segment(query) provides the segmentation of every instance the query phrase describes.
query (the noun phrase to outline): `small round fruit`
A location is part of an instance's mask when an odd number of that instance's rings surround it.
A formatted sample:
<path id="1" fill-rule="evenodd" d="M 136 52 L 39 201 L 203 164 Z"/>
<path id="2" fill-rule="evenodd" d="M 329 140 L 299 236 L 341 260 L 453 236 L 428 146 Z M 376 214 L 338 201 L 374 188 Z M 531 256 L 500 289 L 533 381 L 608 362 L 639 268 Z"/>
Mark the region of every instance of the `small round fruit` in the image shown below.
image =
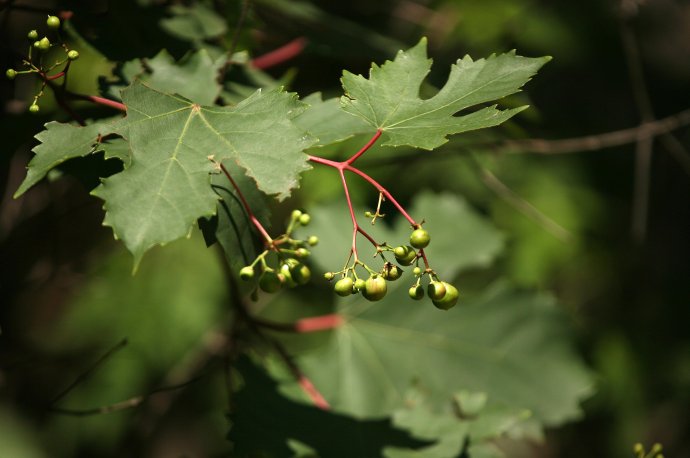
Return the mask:
<path id="1" fill-rule="evenodd" d="M 382 277 L 377 275 L 368 278 L 365 284 L 365 288 L 362 292 L 363 296 L 368 300 L 373 301 L 377 301 L 382 299 L 386 295 L 387 291 L 387 287 L 386 280 Z"/>
<path id="2" fill-rule="evenodd" d="M 429 283 L 427 290 L 428 296 L 433 300 L 440 300 L 446 295 L 447 291 L 445 282 L 433 281 Z"/>
<path id="3" fill-rule="evenodd" d="M 29 108 L 29 112 L 35 114 L 39 112 L 40 111 L 40 107 L 36 104 L 32 104 Z"/>
<path id="4" fill-rule="evenodd" d="M 38 33 L 36 30 L 32 30 L 28 32 L 27 37 L 30 41 L 34 41 L 38 39 Z"/>
<path id="5" fill-rule="evenodd" d="M 409 288 L 408 293 L 410 297 L 411 298 L 415 300 L 421 300 L 424 296 L 424 288 L 420 285 L 413 285 L 413 286 Z"/>
<path id="6" fill-rule="evenodd" d="M 307 240 L 307 242 L 310 246 L 314 246 L 318 244 L 319 240 L 319 239 L 317 236 L 313 235 L 314 236 L 310 236 Z"/>
<path id="7" fill-rule="evenodd" d="M 259 281 L 259 285 L 260 289 L 268 293 L 274 293 L 281 289 L 281 281 L 277 273 L 271 270 L 266 270 L 261 276 Z"/>
<path id="8" fill-rule="evenodd" d="M 396 247 L 393 251 L 395 257 L 398 262 L 403 265 L 411 265 L 415 259 L 417 255 L 413 247 L 409 246 L 401 246 Z"/>
<path id="9" fill-rule="evenodd" d="M 281 283 L 289 288 L 293 288 L 297 286 L 297 284 L 292 275 L 290 265 L 286 264 L 282 264 L 280 267 L 280 271 L 279 275 L 281 279 Z"/>
<path id="10" fill-rule="evenodd" d="M 354 282 L 351 277 L 346 277 L 337 281 L 334 286 L 334 291 L 340 296 L 344 297 L 352 294 Z"/>
<path id="11" fill-rule="evenodd" d="M 299 221 L 301 225 L 305 226 L 309 224 L 311 220 L 311 216 L 309 214 L 305 213 L 304 213 L 299 217 Z"/>
<path id="12" fill-rule="evenodd" d="M 309 282 L 311 278 L 311 272 L 308 266 L 304 264 L 300 263 L 291 268 L 290 270 L 293 280 L 299 285 L 303 285 Z"/>
<path id="13" fill-rule="evenodd" d="M 34 42 L 34 46 L 40 50 L 40 51 L 45 52 L 49 50 L 51 45 L 50 41 L 47 37 L 43 37 L 43 38 L 35 43 Z"/>
<path id="14" fill-rule="evenodd" d="M 245 266 L 240 270 L 239 275 L 242 280 L 247 281 L 251 280 L 254 276 L 254 268 L 251 266 Z"/>
<path id="15" fill-rule="evenodd" d="M 79 58 L 79 52 L 75 50 L 70 50 L 67 54 L 68 59 L 71 60 L 75 60 Z"/>
<path id="16" fill-rule="evenodd" d="M 328 272 L 324 273 L 324 278 L 329 281 L 333 279 L 335 276 L 336 275 L 332 272 Z"/>
<path id="17" fill-rule="evenodd" d="M 417 228 L 411 233 L 410 238 L 410 243 L 413 247 L 418 249 L 422 249 L 429 245 L 430 241 L 430 237 L 429 233 L 425 230 L 421 228 Z"/>
<path id="18" fill-rule="evenodd" d="M 413 274 L 416 276 L 420 276 L 422 273 L 422 269 L 420 267 L 416 266 L 413 270 Z"/>
<path id="19" fill-rule="evenodd" d="M 298 220 L 302 214 L 302 213 L 300 210 L 296 209 L 294 211 L 293 209 L 291 216 L 294 220 Z"/>
<path id="20" fill-rule="evenodd" d="M 301 247 L 296 250 L 295 251 L 295 255 L 300 258 L 305 258 L 309 256 L 310 256 L 310 251 L 305 248 L 304 248 Z"/>
<path id="21" fill-rule="evenodd" d="M 393 281 L 398 279 L 402 275 L 403 271 L 395 265 L 387 263 L 384 267 L 383 275 L 384 279 Z"/>
<path id="22" fill-rule="evenodd" d="M 52 29 L 58 29 L 60 26 L 60 19 L 56 16 L 48 16 L 46 23 L 47 26 Z"/>
<path id="23" fill-rule="evenodd" d="M 7 69 L 6 73 L 6 77 L 11 80 L 12 80 L 16 77 L 17 73 L 16 70 L 12 69 Z"/>
<path id="24" fill-rule="evenodd" d="M 456 304 L 458 300 L 459 294 L 458 290 L 451 284 L 442 281 L 446 289 L 446 293 L 441 300 L 432 300 L 432 303 L 438 308 L 443 310 L 447 310 L 451 308 Z"/>
<path id="25" fill-rule="evenodd" d="M 365 289 L 366 285 L 366 281 L 360 278 L 358 278 L 354 283 L 354 290 L 355 292 L 359 292 Z"/>

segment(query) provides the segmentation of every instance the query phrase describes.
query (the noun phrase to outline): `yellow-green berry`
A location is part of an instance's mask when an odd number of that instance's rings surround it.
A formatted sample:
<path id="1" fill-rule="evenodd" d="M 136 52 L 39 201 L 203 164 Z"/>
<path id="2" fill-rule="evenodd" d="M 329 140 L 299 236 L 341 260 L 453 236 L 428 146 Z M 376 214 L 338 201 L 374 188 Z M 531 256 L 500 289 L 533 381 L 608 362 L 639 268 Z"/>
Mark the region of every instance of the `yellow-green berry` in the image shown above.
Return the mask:
<path id="1" fill-rule="evenodd" d="M 409 297 L 415 300 L 419 300 L 423 298 L 424 296 L 424 288 L 420 285 L 415 285 L 411 287 L 410 287 L 408 291 Z"/>
<path id="2" fill-rule="evenodd" d="M 433 281 L 428 285 L 427 292 L 429 296 L 432 300 L 441 300 L 445 296 L 446 292 L 446 286 L 445 282 Z"/>
<path id="3" fill-rule="evenodd" d="M 434 306 L 438 308 L 443 310 L 447 310 L 451 308 L 456 304 L 458 300 L 459 294 L 458 290 L 452 285 L 446 282 L 441 282 L 444 286 L 446 291 L 443 297 L 439 300 L 432 300 Z"/>
<path id="4" fill-rule="evenodd" d="M 318 244 L 319 240 L 317 236 L 313 235 L 307 239 L 307 243 L 311 246 L 314 246 Z"/>
<path id="5" fill-rule="evenodd" d="M 40 110 L 39 106 L 38 105 L 34 103 L 29 108 L 29 112 L 33 113 L 34 114 L 38 113 Z"/>
<path id="6" fill-rule="evenodd" d="M 45 52 L 49 50 L 51 45 L 50 41 L 47 37 L 43 37 L 43 38 L 35 43 L 34 46 L 40 50 L 40 51 Z"/>
<path id="7" fill-rule="evenodd" d="M 352 294 L 354 283 L 351 277 L 346 277 L 337 281 L 334 286 L 334 291 L 340 296 L 344 297 Z"/>
<path id="8" fill-rule="evenodd" d="M 335 274 L 332 272 L 327 272 L 323 274 L 325 279 L 330 281 L 331 280 L 335 277 Z"/>
<path id="9" fill-rule="evenodd" d="M 245 266 L 240 270 L 239 275 L 242 280 L 247 281 L 248 281 L 254 277 L 254 268 L 251 266 Z"/>
<path id="10" fill-rule="evenodd" d="M 430 237 L 429 233 L 425 230 L 421 228 L 417 228 L 411 233 L 410 238 L 410 243 L 413 247 L 418 249 L 422 249 L 429 245 L 430 241 Z"/>
<path id="11" fill-rule="evenodd" d="M 70 50 L 67 54 L 68 59 L 71 60 L 75 60 L 79 58 L 79 52 L 75 50 Z"/>
<path id="12" fill-rule="evenodd" d="M 58 29 L 60 26 L 60 19 L 56 16 L 48 16 L 46 23 L 47 26 L 52 29 Z"/>
<path id="13" fill-rule="evenodd" d="M 299 217 L 299 221 L 301 225 L 305 226 L 309 224 L 311 220 L 310 214 L 304 213 Z"/>
<path id="14" fill-rule="evenodd" d="M 36 30 L 32 30 L 28 32 L 27 37 L 29 40 L 34 41 L 38 39 L 38 33 Z"/>
<path id="15" fill-rule="evenodd" d="M 375 276 L 369 277 L 366 281 L 364 290 L 362 290 L 362 295 L 368 300 L 373 301 L 377 301 L 382 299 L 386 295 L 387 291 L 387 285 L 386 281 L 382 276 Z"/>
<path id="16" fill-rule="evenodd" d="M 16 77 L 17 73 L 14 69 L 8 69 L 6 72 L 6 77 L 11 80 L 12 80 Z"/>

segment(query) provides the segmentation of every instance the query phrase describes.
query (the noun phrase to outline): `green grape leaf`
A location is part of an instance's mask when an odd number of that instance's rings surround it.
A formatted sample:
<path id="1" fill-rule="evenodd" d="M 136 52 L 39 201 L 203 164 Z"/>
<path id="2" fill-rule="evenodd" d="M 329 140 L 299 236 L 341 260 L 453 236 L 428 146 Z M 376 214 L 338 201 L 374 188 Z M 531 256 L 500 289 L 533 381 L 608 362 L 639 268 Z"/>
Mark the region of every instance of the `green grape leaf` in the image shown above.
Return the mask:
<path id="1" fill-rule="evenodd" d="M 362 119 L 344 112 L 340 107 L 339 99 L 335 98 L 323 101 L 321 93 L 317 92 L 309 95 L 301 100 L 309 105 L 309 108 L 295 119 L 295 123 L 319 139 L 319 143 L 314 146 L 323 146 L 342 141 L 360 133 L 370 132 L 373 129 Z"/>
<path id="2" fill-rule="evenodd" d="M 471 107 L 498 99 L 517 92 L 551 57 L 529 58 L 518 56 L 513 52 L 474 61 L 468 55 L 453 64 L 446 84 L 435 96 L 425 100 L 419 97 L 420 87 L 431 67 L 431 59 L 427 59 L 426 39 L 422 39 L 416 46 L 407 51 L 399 51 L 394 61 L 388 61 L 381 66 L 373 65 L 368 78 L 345 71 L 341 80 L 346 94 L 341 99 L 342 108 L 347 112 L 360 117 L 376 129 L 380 129 L 388 136 L 383 145 L 397 146 L 406 145 L 431 150 L 447 142 L 447 135 L 499 125 L 526 107 L 498 111 L 495 105 L 462 115 L 455 115 Z"/>
<path id="3" fill-rule="evenodd" d="M 475 457 L 474 450 L 481 446 L 486 446 L 487 442 L 507 434 L 512 437 L 523 436 L 522 426 L 530 419 L 530 411 L 521 411 L 490 403 L 471 415 L 465 415 L 463 407 L 459 400 L 460 395 L 454 397 L 454 402 L 450 403 L 444 411 L 436 412 L 431 409 L 422 388 L 414 388 L 407 394 L 404 407 L 393 413 L 393 425 L 411 432 L 414 438 L 436 441 L 433 445 L 414 450 L 388 446 L 383 453 L 386 458 L 456 458 L 467 448 L 470 456 Z M 485 393 L 463 393 L 476 397 Z"/>
<path id="4" fill-rule="evenodd" d="M 234 107 L 203 107 L 179 96 L 162 93 L 137 81 L 122 93 L 128 113 L 118 132 L 130 142 L 132 164 L 121 172 L 106 179 L 92 193 L 104 200 L 106 213 L 104 224 L 112 227 L 116 236 L 122 240 L 134 256 L 136 266 L 147 249 L 158 244 L 163 244 L 188 234 L 197 219 L 215 214 L 218 196 L 211 189 L 209 173 L 215 170 L 213 161 L 235 160 L 256 183 L 263 192 L 285 198 L 297 184 L 299 173 L 309 168 L 303 151 L 315 141 L 290 122 L 304 107 L 294 95 L 278 90 L 255 93 Z"/>
<path id="5" fill-rule="evenodd" d="M 116 127 L 111 119 L 94 122 L 82 127 L 53 121 L 46 124 L 45 129 L 34 137 L 42 143 L 33 148 L 35 155 L 28 165 L 27 175 L 15 193 L 13 198 L 17 198 L 45 177 L 48 172 L 69 159 L 86 156 L 102 149 L 99 143 L 99 138 L 112 133 Z"/>
<path id="6" fill-rule="evenodd" d="M 291 452 L 291 444 L 298 441 L 302 449 L 307 448 L 314 451 L 317 456 L 334 458 L 372 457 L 381 456 L 384 447 L 390 445 L 409 447 L 420 447 L 430 442 L 412 438 L 405 432 L 392 426 L 390 419 L 360 420 L 292 401 L 279 394 L 276 383 L 247 359 L 243 357 L 235 367 L 245 384 L 233 397 L 233 411 L 230 417 L 232 424 L 228 437 L 233 445 L 233 456 L 242 457 L 250 456 L 283 457 L 294 456 Z"/>
<path id="7" fill-rule="evenodd" d="M 119 71 L 124 81 L 110 85 L 109 94 L 119 97 L 119 90 L 137 78 L 148 86 L 163 92 L 176 93 L 197 103 L 204 105 L 212 105 L 221 92 L 221 84 L 217 81 L 219 69 L 225 64 L 226 56 L 222 56 L 214 61 L 210 56 L 204 49 L 189 53 L 176 62 L 166 50 L 162 50 L 154 57 L 145 61 L 138 59 L 126 62 Z"/>
<path id="8" fill-rule="evenodd" d="M 111 159 L 117 159 L 121 161 L 126 169 L 131 163 L 131 154 L 128 142 L 121 137 L 107 140 L 101 143 L 100 148 L 104 153 L 104 157 L 106 160 Z"/>
<path id="9" fill-rule="evenodd" d="M 348 413 L 360 417 L 376 417 L 388 415 L 403 405 L 405 392 L 413 381 L 421 383 L 429 394 L 430 407 L 439 409 L 455 391 L 459 390 L 482 391 L 491 399 L 511 409 L 530 410 L 536 420 L 547 426 L 554 426 L 580 416 L 579 402 L 590 393 L 592 381 L 583 364 L 570 346 L 567 327 L 563 315 L 551 297 L 540 294 L 516 291 L 500 283 L 489 289 L 480 297 L 472 299 L 461 298 L 459 305 L 449 311 L 436 310 L 427 299 L 420 303 L 413 302 L 407 298 L 407 287 L 394 288 L 381 302 L 369 303 L 360 297 L 347 298 L 341 312 L 345 322 L 333 331 L 329 343 L 318 350 L 298 357 L 299 365 L 336 411 Z"/>
<path id="10" fill-rule="evenodd" d="M 215 11 L 201 3 L 196 3 L 189 7 L 180 5 L 173 5 L 169 10 L 173 17 L 162 19 L 160 22 L 161 28 L 172 35 L 181 39 L 195 42 L 217 37 L 227 32 L 227 24 L 225 19 L 217 14 Z"/>

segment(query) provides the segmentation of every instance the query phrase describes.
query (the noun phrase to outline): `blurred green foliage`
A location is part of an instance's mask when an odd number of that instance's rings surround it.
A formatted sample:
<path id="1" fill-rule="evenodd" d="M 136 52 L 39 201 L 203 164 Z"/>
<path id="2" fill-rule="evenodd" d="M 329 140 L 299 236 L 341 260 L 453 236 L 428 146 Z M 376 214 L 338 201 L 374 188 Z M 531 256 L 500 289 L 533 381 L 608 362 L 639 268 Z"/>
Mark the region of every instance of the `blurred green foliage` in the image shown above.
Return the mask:
<path id="1" fill-rule="evenodd" d="M 498 446 L 510 456 L 627 457 L 634 442 L 663 442 L 667 456 L 690 456 L 690 394 L 689 275 L 690 179 L 666 142 L 656 142 L 651 171 L 649 231 L 642 245 L 629 237 L 635 145 L 562 156 L 507 155 L 488 146 L 509 137 L 567 138 L 628 128 L 640 122 L 619 32 L 622 24 L 615 2 L 514 0 L 354 1 L 350 2 L 257 0 L 251 3 L 236 49 L 256 56 L 303 35 L 310 41 L 301 56 L 263 74 L 229 70 L 234 86 L 223 88 L 226 101 L 258 84 L 268 87 L 280 79 L 303 96 L 320 90 L 326 99 L 340 94 L 338 78 L 342 69 L 366 75 L 371 61 L 379 62 L 427 35 L 435 65 L 430 80 L 435 88 L 444 85 L 447 65 L 465 53 L 478 57 L 515 48 L 526 56 L 552 55 L 555 60 L 509 105 L 532 104 L 531 108 L 500 129 L 455 139 L 434 153 L 373 148 L 360 164 L 406 203 L 433 199 L 428 191 L 445 191 L 440 204 L 450 216 L 467 214 L 475 236 L 491 241 L 493 249 L 470 257 L 480 242 L 464 233 L 463 220 L 435 226 L 442 217 L 423 213 L 441 240 L 451 234 L 463 234 L 456 247 L 472 261 L 451 259 L 447 275 L 458 276 L 466 302 L 474 305 L 498 278 L 522 288 L 552 291 L 563 307 L 554 305 L 576 325 L 575 347 L 596 373 L 598 394 L 585 404 L 584 417 L 576 423 L 547 432 L 545 445 L 518 446 L 508 438 L 477 448 L 470 456 L 490 456 Z M 198 235 L 154 251 L 132 278 L 130 256 L 99 227 L 100 203 L 81 198 L 95 179 L 86 162 L 73 162 L 59 181 L 42 184 L 17 202 L 9 199 L 23 177 L 33 144 L 29 140 L 47 120 L 68 118 L 48 101 L 37 118 L 24 112 L 36 88 L 31 84 L 2 81 L 0 91 L 4 104 L 2 163 L 3 200 L 0 209 L 0 296 L 0 457 L 231 455 L 226 441 L 228 402 L 221 362 L 205 358 L 211 331 L 228 324 L 227 287 L 215 249 L 205 249 Z M 39 7 L 74 11 L 73 28 L 66 36 L 82 55 L 70 75 L 70 89 L 96 94 L 100 75 L 111 81 L 126 69 L 115 64 L 144 56 L 157 66 L 181 59 L 191 47 L 215 58 L 233 42 L 241 2 L 125 1 L 45 3 Z M 690 27 L 687 3 L 669 0 L 643 4 L 627 21 L 638 40 L 650 99 L 658 116 L 671 115 L 690 106 L 688 50 L 682 32 Z M 309 233 L 348 215 L 334 170 L 316 169 L 302 176 L 302 187 L 288 204 L 309 209 L 315 219 Z M 292 292 L 257 303 L 263 316 L 283 321 L 328 312 L 335 307 L 327 283 L 315 278 L 313 290 Z M 45 16 L 4 3 L 0 10 L 3 69 L 17 64 L 17 54 L 25 52 L 24 34 Z M 50 408 L 78 410 L 107 406 L 176 382 L 199 360 L 204 377 L 181 390 L 154 395 L 137 408 L 92 416 L 64 416 Z M 448 456 L 457 451 L 463 429 L 455 429 L 453 416 L 438 414 L 434 421 L 451 422 L 450 435 L 422 431 L 400 411 L 393 425 L 378 425 L 388 433 L 403 425 L 419 440 L 452 445 Z M 303 405 L 275 396 L 274 389 L 302 401 L 304 396 L 288 383 L 292 376 L 260 350 L 254 357 L 268 365 L 283 383 L 278 389 L 261 373 L 247 378 L 283 404 L 303 412 Z M 285 338 L 288 348 L 303 359 L 329 345 L 327 336 L 317 333 L 304 340 Z M 341 234 L 336 227 L 323 229 L 315 263 L 325 271 L 345 259 L 322 263 L 321 257 L 342 252 L 328 248 Z M 128 342 L 55 404 L 52 400 L 124 337 Z M 377 197 L 369 188 L 351 179 L 352 198 L 362 207 L 371 208 Z M 343 158 L 363 144 L 357 136 L 317 154 Z M 487 169 L 518 197 L 518 204 L 485 183 Z M 523 208 L 525 202 L 567 232 L 561 238 Z M 74 106 L 90 118 L 113 113 L 81 103 Z M 684 155 L 690 139 L 682 129 L 674 133 Z M 274 227 L 281 227 L 287 206 L 273 209 Z M 423 413 L 428 399 L 412 391 L 419 404 L 409 406 Z M 446 240 L 437 258 L 451 257 L 452 240 Z M 291 449 L 310 449 L 308 433 Z M 336 424 L 355 425 L 360 421 L 343 416 Z M 313 409 L 305 413 L 318 425 L 322 420 Z M 511 309 L 497 314 L 496 320 L 518 312 Z M 400 308 L 420 304 L 399 301 Z"/>

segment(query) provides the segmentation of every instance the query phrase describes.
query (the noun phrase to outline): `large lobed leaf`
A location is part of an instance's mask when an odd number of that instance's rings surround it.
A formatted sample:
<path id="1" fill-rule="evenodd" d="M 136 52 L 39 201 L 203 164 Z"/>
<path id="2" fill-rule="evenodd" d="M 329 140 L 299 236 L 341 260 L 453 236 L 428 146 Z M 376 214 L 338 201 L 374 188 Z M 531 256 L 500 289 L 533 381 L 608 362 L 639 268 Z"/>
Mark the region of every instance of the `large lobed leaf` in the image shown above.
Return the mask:
<path id="1" fill-rule="evenodd" d="M 82 126 L 78 126 L 51 121 L 45 125 L 45 129 L 34 137 L 42 143 L 33 148 L 34 156 L 28 166 L 27 175 L 15 193 L 15 199 L 20 196 L 45 177 L 48 172 L 69 159 L 86 156 L 104 148 L 99 143 L 100 138 L 113 132 L 114 126 L 112 118 Z"/>
<path id="2" fill-rule="evenodd" d="M 406 145 L 427 149 L 434 149 L 447 141 L 447 135 L 498 125 L 525 108 L 521 107 L 502 111 L 493 106 L 483 108 L 468 114 L 454 116 L 459 112 L 471 107 L 496 100 L 516 92 L 548 61 L 550 57 L 532 58 L 518 56 L 513 52 L 474 61 L 468 55 L 453 64 L 446 84 L 434 97 L 424 100 L 419 97 L 420 88 L 431 67 L 431 59 L 427 58 L 425 38 L 408 51 L 399 51 L 394 61 L 388 61 L 381 66 L 373 64 L 368 78 L 345 71 L 341 80 L 346 94 L 341 100 L 342 107 L 347 112 L 362 118 L 374 128 L 379 129 L 387 134 L 385 145 L 396 146 Z"/>
<path id="3" fill-rule="evenodd" d="M 336 329 L 327 345 L 300 358 L 300 365 L 336 410 L 364 418 L 385 416 L 403 405 L 405 392 L 413 382 L 421 383 L 428 392 L 431 409 L 438 409 L 458 390 L 483 391 L 493 400 L 511 409 L 529 409 L 537 421 L 549 427 L 580 416 L 579 402 L 591 391 L 591 380 L 584 366 L 570 347 L 563 316 L 552 299 L 543 295 L 516 291 L 501 284 L 475 300 L 462 299 L 457 307 L 446 312 L 437 310 L 427 301 L 416 303 L 407 298 L 407 288 L 398 287 L 379 303 L 368 304 L 361 298 L 351 298 L 341 312 L 346 322 Z"/>
<path id="4" fill-rule="evenodd" d="M 104 223 L 112 227 L 117 237 L 123 240 L 138 262 L 146 250 L 157 244 L 163 244 L 188 234 L 197 218 L 215 215 L 217 198 L 210 185 L 209 173 L 214 171 L 214 164 L 210 159 L 235 161 L 252 177 L 263 192 L 285 198 L 297 184 L 299 173 L 309 168 L 306 155 L 300 153 L 315 141 L 292 123 L 291 119 L 302 111 L 303 106 L 294 95 L 278 90 L 258 91 L 234 107 L 203 107 L 179 96 L 159 92 L 137 81 L 121 94 L 128 113 L 118 132 L 130 142 L 131 165 L 122 172 L 106 179 L 92 193 L 105 200 L 106 217 Z"/>

